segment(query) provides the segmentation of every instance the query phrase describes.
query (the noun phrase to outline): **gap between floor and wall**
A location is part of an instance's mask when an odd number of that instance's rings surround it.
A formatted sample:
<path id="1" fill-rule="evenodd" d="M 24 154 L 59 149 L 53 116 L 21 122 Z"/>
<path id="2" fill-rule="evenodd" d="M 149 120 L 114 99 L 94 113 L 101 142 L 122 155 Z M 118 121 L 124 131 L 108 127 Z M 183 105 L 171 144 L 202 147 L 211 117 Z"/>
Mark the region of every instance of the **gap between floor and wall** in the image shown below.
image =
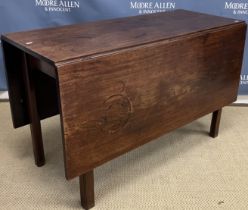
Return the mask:
<path id="1" fill-rule="evenodd" d="M 8 93 L 7 91 L 0 91 L 0 101 L 8 101 L 9 98 Z"/>

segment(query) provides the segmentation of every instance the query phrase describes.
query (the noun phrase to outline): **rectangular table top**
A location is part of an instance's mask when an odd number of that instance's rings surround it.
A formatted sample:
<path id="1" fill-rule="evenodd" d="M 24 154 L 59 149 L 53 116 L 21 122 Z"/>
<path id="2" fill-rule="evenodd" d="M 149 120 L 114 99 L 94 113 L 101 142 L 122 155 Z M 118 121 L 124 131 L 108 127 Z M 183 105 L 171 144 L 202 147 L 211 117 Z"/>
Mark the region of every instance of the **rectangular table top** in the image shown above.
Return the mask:
<path id="1" fill-rule="evenodd" d="M 2 39 L 10 42 L 17 47 L 39 58 L 41 58 L 53 64 L 70 61 L 76 59 L 99 55 L 100 54 L 117 50 L 159 41 L 202 31 L 234 24 L 238 24 L 242 21 L 193 12 L 182 10 L 175 10 L 175 11 L 159 13 L 149 15 L 145 15 L 93 22 L 43 29 L 7 34 L 2 36 Z"/>
<path id="2" fill-rule="evenodd" d="M 2 43 L 8 79 L 10 100 L 14 126 L 19 127 L 33 122 L 28 113 L 32 111 L 35 119 L 42 119 L 59 113 L 62 125 L 62 135 L 66 178 L 70 179 L 88 172 L 108 161 L 144 144 L 205 115 L 220 109 L 236 100 L 245 41 L 246 27 L 246 22 L 181 10 L 169 12 L 110 20 L 16 33 L 2 35 Z M 30 102 L 26 99 L 30 94 Z M 34 108 L 29 111 L 29 106 Z"/>

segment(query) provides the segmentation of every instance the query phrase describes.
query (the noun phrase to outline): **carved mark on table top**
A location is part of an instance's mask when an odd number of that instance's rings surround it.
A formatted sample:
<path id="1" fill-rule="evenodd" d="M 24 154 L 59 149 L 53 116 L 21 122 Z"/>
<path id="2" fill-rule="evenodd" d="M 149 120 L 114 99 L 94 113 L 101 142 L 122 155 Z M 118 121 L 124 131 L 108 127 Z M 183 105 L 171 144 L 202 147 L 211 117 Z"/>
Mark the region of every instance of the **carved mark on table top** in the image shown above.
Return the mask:
<path id="1" fill-rule="evenodd" d="M 129 98 L 123 95 L 119 94 L 120 95 L 113 95 L 108 98 L 104 103 L 105 111 L 104 111 L 100 121 L 101 121 L 101 129 L 106 132 L 111 133 L 113 133 L 119 130 L 124 127 L 127 123 L 129 119 L 132 112 L 132 106 L 131 102 Z"/>
<path id="2" fill-rule="evenodd" d="M 118 82 L 119 88 L 118 86 L 118 91 L 122 92 L 120 93 L 122 94 L 115 94 L 110 96 L 103 102 L 102 107 L 102 111 L 100 115 L 98 116 L 93 120 L 87 121 L 82 124 L 81 123 L 81 128 L 85 129 L 86 131 L 86 135 L 94 136 L 95 135 L 100 131 L 103 133 L 110 133 L 108 134 L 114 133 L 122 129 L 128 122 L 132 112 L 132 103 L 130 99 L 126 96 L 125 91 L 125 83 L 121 81 L 122 82 Z"/>

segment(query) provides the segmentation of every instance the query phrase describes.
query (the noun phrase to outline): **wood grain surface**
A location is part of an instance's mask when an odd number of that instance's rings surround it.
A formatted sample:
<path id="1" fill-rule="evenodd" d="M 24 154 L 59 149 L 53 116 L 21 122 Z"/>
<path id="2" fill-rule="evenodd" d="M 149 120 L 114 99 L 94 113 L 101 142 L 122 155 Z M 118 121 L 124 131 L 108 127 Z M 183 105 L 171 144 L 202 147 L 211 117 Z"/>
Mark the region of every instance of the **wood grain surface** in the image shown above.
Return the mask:
<path id="1" fill-rule="evenodd" d="M 204 31 L 184 37 L 180 37 L 118 51 L 114 53 L 109 53 L 89 59 L 68 63 L 58 67 L 58 73 L 61 107 L 61 118 L 63 123 L 66 175 L 68 179 L 78 176 L 124 153 L 207 114 L 217 110 L 235 101 L 239 84 L 239 78 L 242 61 L 246 27 L 243 23 L 205 32 Z"/>
<path id="2" fill-rule="evenodd" d="M 8 41 L 14 45 L 31 54 L 36 57 L 42 58 L 48 62 L 53 63 L 61 62 L 92 55 L 121 49 L 166 39 L 174 38 L 176 36 L 181 36 L 205 30 L 221 27 L 232 24 L 239 24 L 233 19 L 226 18 L 209 15 L 182 10 L 177 10 L 173 11 L 147 15 L 143 15 L 109 20 L 58 27 L 47 29 L 35 30 L 27 32 L 23 32 L 7 34 L 1 38 Z"/>
<path id="3" fill-rule="evenodd" d="M 27 94 L 24 90 L 22 53 L 25 52 L 30 62 L 30 68 L 34 74 L 38 114 L 41 119 L 60 113 L 62 125 L 66 178 L 70 179 L 91 171 L 96 167 L 124 153 L 207 114 L 218 110 L 236 100 L 244 47 L 246 28 L 245 22 L 232 19 L 181 10 L 176 11 L 82 24 L 8 34 L 2 36 L 10 95 L 10 99 L 14 126 L 18 127 L 30 123 L 27 108 Z"/>

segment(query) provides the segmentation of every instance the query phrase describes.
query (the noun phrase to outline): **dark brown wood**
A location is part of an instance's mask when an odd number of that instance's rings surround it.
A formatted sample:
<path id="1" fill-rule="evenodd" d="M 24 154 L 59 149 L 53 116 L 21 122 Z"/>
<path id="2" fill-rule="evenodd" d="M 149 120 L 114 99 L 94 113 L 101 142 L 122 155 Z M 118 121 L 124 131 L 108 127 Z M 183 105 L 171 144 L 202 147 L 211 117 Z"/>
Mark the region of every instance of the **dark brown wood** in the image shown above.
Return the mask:
<path id="1" fill-rule="evenodd" d="M 13 126 L 16 128 L 26 125 L 30 123 L 28 113 L 24 81 L 22 70 L 24 64 L 23 55 L 23 51 L 15 47 L 7 42 L 3 40 L 2 43 L 4 55 L 5 59 L 4 58 L 5 63 L 8 88 L 9 97 L 11 109 Z M 40 119 L 44 119 L 58 114 L 59 112 L 57 88 L 56 80 L 54 79 L 55 75 L 55 67 L 50 64 L 29 55 L 30 62 L 33 70 L 33 78 L 36 91 L 36 95 L 38 111 Z"/>
<path id="2" fill-rule="evenodd" d="M 164 134 L 231 103 L 236 100 L 237 95 L 245 35 L 245 26 L 239 24 L 219 29 L 214 29 L 209 33 L 202 32 L 184 37 L 177 37 L 173 39 L 145 45 L 126 50 L 121 50 L 117 53 L 104 55 L 59 66 L 58 71 L 62 118 L 64 130 L 65 159 L 66 163 L 66 177 L 70 179 L 88 171 L 124 153 Z"/>
<path id="3" fill-rule="evenodd" d="M 56 63 L 64 61 L 68 61 L 76 58 L 80 58 L 106 52 L 112 52 L 116 50 L 125 49 L 130 47 L 159 41 L 202 31 L 210 30 L 221 27 L 240 24 L 244 24 L 244 20 L 237 23 L 235 19 L 226 18 L 182 10 L 175 10 L 175 11 L 130 17 L 86 23 L 38 30 L 7 34 L 2 37 L 2 39 L 6 40 L 24 51 L 51 63 Z"/>
<path id="4" fill-rule="evenodd" d="M 210 128 L 210 132 L 209 135 L 214 138 L 218 136 L 219 130 L 220 121 L 221 117 L 222 109 L 220 109 L 215 111 L 214 111 L 212 115 L 212 119 Z"/>
<path id="5" fill-rule="evenodd" d="M 35 86 L 33 77 L 34 73 L 33 70 L 30 65 L 30 60 L 28 56 L 24 52 L 23 54 L 23 71 L 24 83 L 26 91 L 26 97 L 29 114 L 30 124 L 30 126 L 32 138 L 33 151 L 35 160 L 35 164 L 39 167 L 44 165 L 45 163 L 45 158 L 44 153 L 43 144 L 40 121 L 37 107 L 37 103 L 35 90 Z"/>
<path id="6" fill-rule="evenodd" d="M 23 74 L 22 69 L 21 71 L 23 64 L 23 52 L 10 44 L 2 40 L 2 44 L 4 60 L 6 70 L 6 74 L 8 87 L 8 91 L 11 110 L 13 126 L 16 128 L 24 124 L 29 121 L 28 117 L 28 113 L 25 98 L 25 87 L 22 74 Z M 14 60 L 15 62 L 12 61 Z"/>
<path id="7" fill-rule="evenodd" d="M 80 176 L 79 175 L 80 189 L 81 203 L 82 207 L 88 210 L 89 209 L 95 206 L 94 191 L 94 175 L 93 170 L 92 170 Z"/>
<path id="8" fill-rule="evenodd" d="M 16 125 L 20 126 L 30 122 L 35 125 L 35 139 L 41 139 L 39 120 L 44 116 L 51 116 L 59 111 L 61 115 L 62 132 L 66 178 L 71 179 L 80 175 L 80 186 L 83 206 L 89 208 L 94 205 L 93 174 L 93 169 L 112 159 L 211 112 L 215 112 L 210 135 L 215 136 L 218 132 L 218 126 L 220 118 L 220 109 L 236 100 L 245 41 L 246 29 L 246 23 L 242 21 L 186 11 L 179 10 L 175 11 L 82 24 L 3 35 L 2 37 L 10 91 L 12 111 Z M 23 90 L 25 82 L 21 78 L 23 61 L 26 73 L 28 98 Z M 44 95 L 45 91 L 49 96 L 50 100 L 55 100 L 47 107 Z M 10 63 L 12 54 L 17 61 L 16 65 Z M 19 99 L 24 99 L 23 105 L 18 104 Z M 27 119 L 28 106 L 31 118 Z M 50 81 L 50 86 L 46 86 L 46 81 Z M 23 51 L 26 58 L 22 59 Z M 21 108 L 14 108 L 17 104 Z M 30 72 L 35 75 L 31 78 Z M 34 90 L 36 88 L 36 101 Z M 13 98 L 17 95 L 17 101 Z"/>

